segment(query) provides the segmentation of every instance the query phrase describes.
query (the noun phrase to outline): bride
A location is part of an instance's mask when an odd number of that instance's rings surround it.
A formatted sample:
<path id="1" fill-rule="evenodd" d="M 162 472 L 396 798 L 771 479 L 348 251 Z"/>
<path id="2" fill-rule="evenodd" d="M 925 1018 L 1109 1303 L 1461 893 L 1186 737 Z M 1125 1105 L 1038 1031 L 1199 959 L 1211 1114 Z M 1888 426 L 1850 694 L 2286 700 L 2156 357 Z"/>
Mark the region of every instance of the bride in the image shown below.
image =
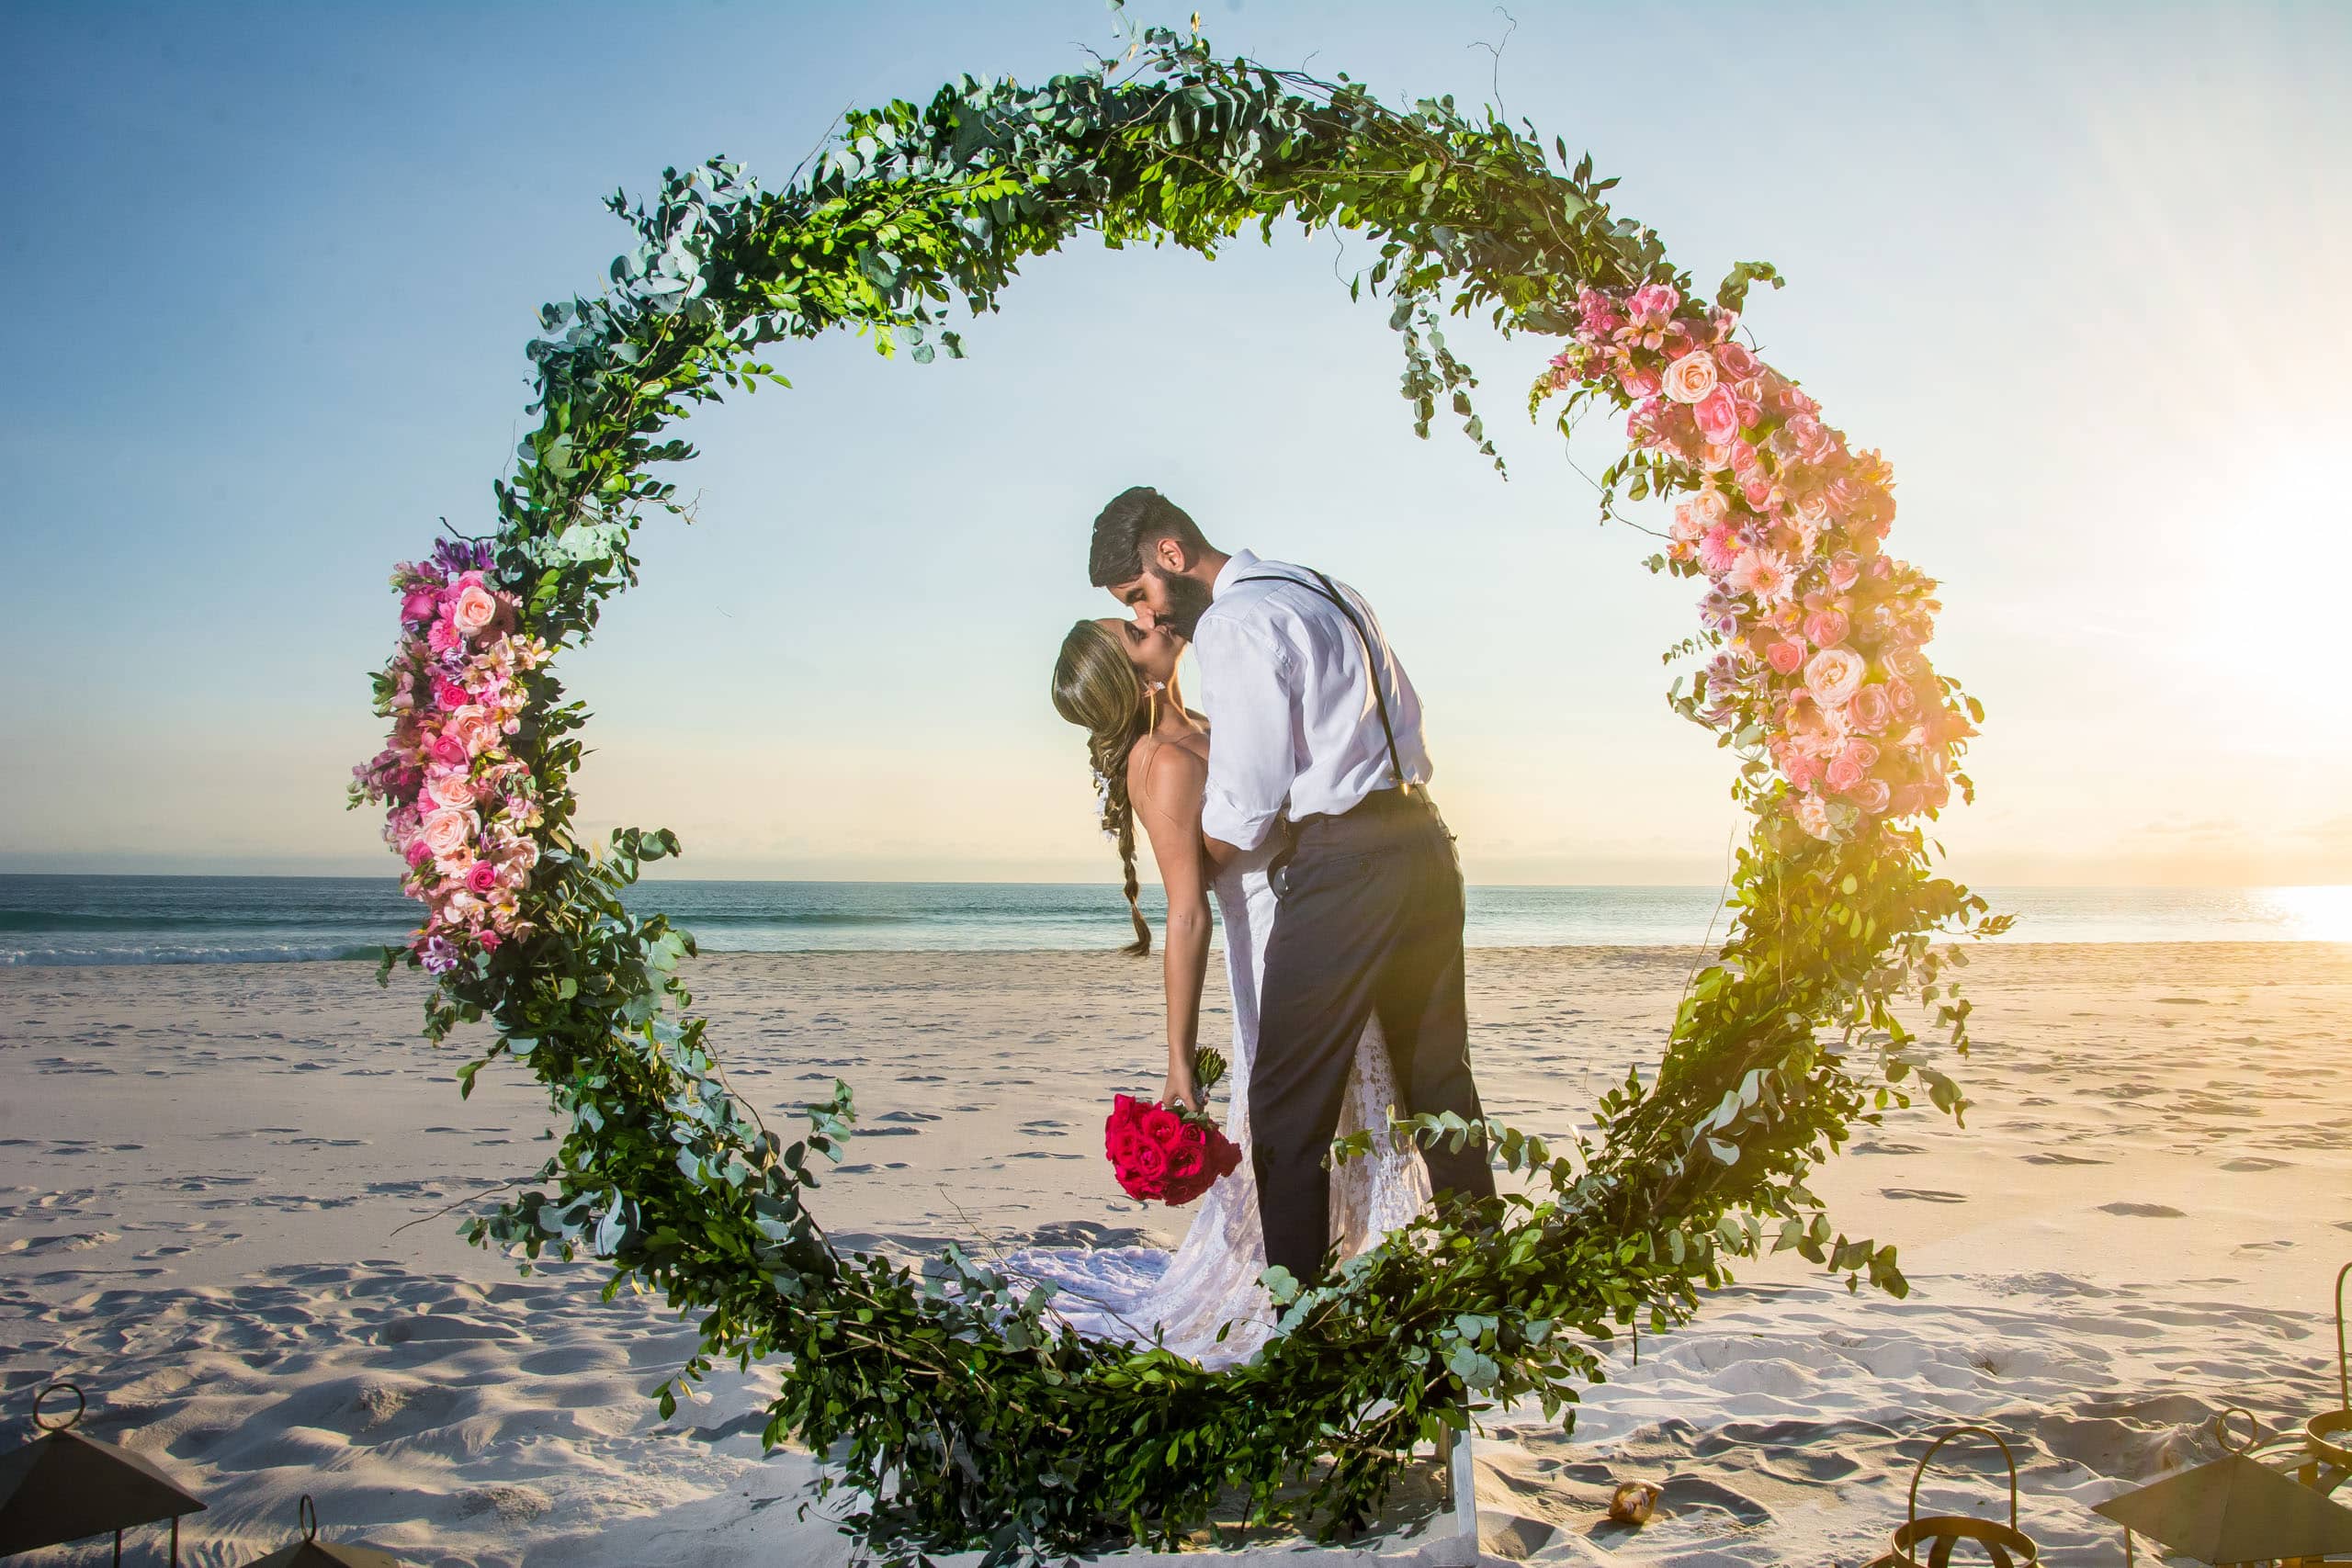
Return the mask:
<path id="1" fill-rule="evenodd" d="M 1259 982 L 1276 904 L 1265 870 L 1273 846 L 1244 854 L 1211 883 L 1200 821 L 1211 739 L 1205 722 L 1182 704 L 1176 668 L 1184 645 L 1170 627 L 1114 617 L 1078 621 L 1065 639 L 1053 673 L 1053 703 L 1063 718 L 1087 730 L 1105 830 L 1120 852 L 1135 941 L 1125 951 L 1148 954 L 1152 934 L 1138 904 L 1135 826 L 1140 820 L 1168 897 L 1163 963 L 1168 1065 L 1160 1102 L 1203 1109 L 1193 1064 L 1215 899 L 1224 932 L 1233 1023 L 1225 1132 L 1244 1148 L 1242 1163 L 1199 1201 L 1182 1245 L 1171 1254 L 1155 1247 L 1026 1249 L 1008 1260 L 1017 1272 L 1056 1284 L 1055 1309 L 1088 1336 L 1158 1342 L 1212 1367 L 1249 1359 L 1273 1330 L 1272 1304 L 1257 1280 L 1266 1266 L 1250 1149 L 1248 1091 L 1257 1039 Z M 1386 1134 L 1388 1109 L 1400 1100 L 1388 1053 L 1374 1020 L 1357 1043 L 1339 1134 L 1373 1129 L 1373 1152 L 1335 1168 L 1330 1190 L 1331 1237 L 1343 1258 L 1365 1250 L 1409 1218 L 1430 1197 L 1428 1175 L 1419 1156 Z"/>

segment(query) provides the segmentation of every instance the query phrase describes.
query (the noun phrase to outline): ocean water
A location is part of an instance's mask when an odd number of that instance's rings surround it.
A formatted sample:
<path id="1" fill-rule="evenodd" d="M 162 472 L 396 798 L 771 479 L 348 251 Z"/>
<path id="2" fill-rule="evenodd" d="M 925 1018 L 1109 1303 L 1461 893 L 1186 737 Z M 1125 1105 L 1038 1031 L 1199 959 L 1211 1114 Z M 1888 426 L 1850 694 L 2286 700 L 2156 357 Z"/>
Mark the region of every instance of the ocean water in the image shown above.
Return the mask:
<path id="1" fill-rule="evenodd" d="M 0 875 L 0 965 L 261 962 L 371 958 L 414 926 L 414 908 L 390 878 L 8 875 Z M 1128 930 L 1118 889 L 1103 885 L 849 883 L 667 880 L 640 886 L 632 903 L 668 911 L 707 951 L 1099 950 L 1124 942 Z M 2020 916 L 2010 940 L 2113 942 L 2252 941 L 2352 941 L 2352 887 L 2288 888 L 2020 888 L 1983 890 L 1995 907 Z M 1642 945 L 1703 947 L 1727 927 L 1714 888 L 1618 886 L 1475 886 L 1468 892 L 1470 946 Z M 1145 909 L 1156 921 L 1161 906 L 1156 889 L 1147 889 Z"/>

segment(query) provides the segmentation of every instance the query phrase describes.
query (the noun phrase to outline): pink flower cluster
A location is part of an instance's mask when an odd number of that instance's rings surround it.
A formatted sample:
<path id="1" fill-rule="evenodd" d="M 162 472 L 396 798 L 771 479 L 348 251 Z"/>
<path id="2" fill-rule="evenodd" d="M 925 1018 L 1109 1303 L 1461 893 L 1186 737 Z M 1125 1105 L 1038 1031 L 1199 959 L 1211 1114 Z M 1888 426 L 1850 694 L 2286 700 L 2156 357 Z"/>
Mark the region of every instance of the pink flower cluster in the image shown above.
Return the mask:
<path id="1" fill-rule="evenodd" d="M 1709 639 L 1721 649 L 1702 673 L 1690 711 L 1708 725 L 1757 738 L 1784 782 L 1783 807 L 1805 830 L 1825 840 L 1849 838 L 1866 820 L 1903 818 L 1946 804 L 1958 746 L 1975 732 L 1922 653 L 1939 607 L 1932 581 L 1880 550 L 1894 513 L 1891 468 L 1875 451 L 1850 451 L 1841 432 L 1822 423 L 1818 402 L 1736 340 L 1736 312 L 1685 300 L 1674 287 L 1653 283 L 1619 297 L 1588 289 L 1579 297 L 1574 344 L 1553 360 L 1552 386 L 1592 385 L 1629 406 L 1630 441 L 1668 458 L 1687 494 L 1675 512 L 1668 558 L 1710 583 L 1700 608 Z"/>
<path id="2" fill-rule="evenodd" d="M 542 640 L 520 634 L 518 601 L 489 581 L 489 547 L 444 541 L 430 561 L 399 565 L 390 581 L 401 598 L 401 639 L 378 682 L 379 711 L 394 719 L 388 746 L 371 761 L 354 769 L 353 800 L 388 806 L 385 837 L 408 867 L 402 887 L 428 909 L 411 944 L 427 970 L 445 975 L 469 951 L 488 952 L 526 931 L 520 900 L 539 854 L 530 832 L 543 818 L 536 784 L 527 767 L 508 748 L 526 701 L 522 678 L 546 662 L 552 652 Z"/>

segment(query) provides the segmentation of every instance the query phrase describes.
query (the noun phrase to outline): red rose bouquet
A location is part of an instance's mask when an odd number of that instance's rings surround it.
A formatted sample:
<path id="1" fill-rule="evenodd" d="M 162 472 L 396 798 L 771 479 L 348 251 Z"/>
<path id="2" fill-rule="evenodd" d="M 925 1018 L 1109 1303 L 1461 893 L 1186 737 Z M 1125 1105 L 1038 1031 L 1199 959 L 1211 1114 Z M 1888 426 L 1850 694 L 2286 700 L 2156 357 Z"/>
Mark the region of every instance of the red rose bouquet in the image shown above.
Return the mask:
<path id="1" fill-rule="evenodd" d="M 1120 1093 L 1106 1122 L 1106 1151 L 1120 1186 L 1132 1198 L 1180 1206 L 1201 1197 L 1217 1179 L 1238 1168 L 1241 1150 L 1205 1115 L 1158 1105 Z M 1201 1052 L 1196 1077 L 1204 1092 L 1222 1075 L 1224 1061 L 1215 1051 Z"/>

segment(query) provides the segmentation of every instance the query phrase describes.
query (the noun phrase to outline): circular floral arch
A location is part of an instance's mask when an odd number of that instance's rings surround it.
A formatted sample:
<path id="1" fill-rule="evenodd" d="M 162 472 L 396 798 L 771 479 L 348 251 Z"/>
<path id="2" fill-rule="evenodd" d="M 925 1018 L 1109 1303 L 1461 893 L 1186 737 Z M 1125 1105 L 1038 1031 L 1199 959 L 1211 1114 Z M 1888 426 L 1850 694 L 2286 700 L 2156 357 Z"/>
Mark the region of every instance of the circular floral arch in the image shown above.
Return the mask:
<path id="1" fill-rule="evenodd" d="M 1951 1045 L 1965 1050 L 1967 1015 L 1935 936 L 1991 934 L 2006 921 L 1933 868 L 1921 822 L 1945 803 L 1976 706 L 1924 660 L 1935 585 L 1881 549 L 1893 513 L 1889 471 L 1734 335 L 1747 288 L 1772 269 L 1745 263 L 1707 304 L 1564 145 L 1441 99 L 1392 109 L 1358 85 L 1215 59 L 1199 38 L 1137 28 L 1126 62 L 1032 87 L 961 79 L 931 100 L 854 112 L 823 157 L 773 194 L 724 161 L 666 175 L 650 205 L 608 202 L 640 235 L 603 295 L 543 307 L 533 431 L 484 540 L 451 539 L 396 573 L 403 637 L 375 688 L 393 734 L 353 791 L 389 808 L 387 831 L 429 914 L 401 960 L 433 973 L 427 1034 L 488 1019 L 496 1041 L 459 1078 L 506 1055 L 535 1072 L 570 1128 L 533 1190 L 468 1225 L 472 1240 L 532 1257 L 588 1251 L 700 1319 L 700 1348 L 659 1399 L 725 1359 L 786 1359 L 765 1436 L 834 1452 L 859 1501 L 847 1527 L 892 1557 L 986 1545 L 1024 1559 L 1120 1537 L 1173 1544 L 1238 1487 L 1253 1517 L 1340 1528 L 1372 1510 L 1414 1450 L 1482 1408 L 1526 1399 L 1567 1415 L 1616 1330 L 1684 1321 L 1734 1258 L 1782 1248 L 1901 1294 L 1893 1247 L 1836 1235 L 1805 1176 L 1917 1079 L 1942 1110 L 1964 1104 L 1894 1010 L 1916 997 Z M 1731 792 L 1754 816 L 1732 877 L 1730 937 L 1685 990 L 1662 1063 L 1604 1097 L 1572 1148 L 1449 1119 L 1411 1123 L 1425 1140 L 1483 1134 L 1522 1188 L 1474 1216 L 1425 1216 L 1305 1294 L 1276 1282 L 1283 1332 L 1251 1361 L 1215 1372 L 1164 1350 L 1083 1338 L 1057 1324 L 1045 1297 L 953 1250 L 927 1271 L 832 1246 L 806 1199 L 855 1122 L 848 1085 L 782 1133 L 730 1089 L 677 968 L 692 939 L 622 902 L 642 863 L 678 852 L 671 833 L 627 829 L 591 847 L 571 831 L 583 706 L 565 700 L 548 661 L 592 633 L 604 602 L 636 580 L 630 536 L 646 512 L 677 507 L 652 467 L 693 455 L 664 430 L 701 402 L 777 380 L 760 347 L 848 326 L 920 361 L 961 352 L 946 310 L 990 310 L 1019 264 L 1091 229 L 1110 244 L 1171 242 L 1200 252 L 1283 220 L 1368 235 L 1379 257 L 1350 288 L 1387 298 L 1421 434 L 1445 400 L 1491 457 L 1442 320 L 1484 311 L 1501 331 L 1567 340 L 1532 388 L 1531 415 L 1558 394 L 1561 434 L 1591 404 L 1629 412 L 1629 451 L 1602 476 L 1603 517 L 1625 496 L 1679 502 L 1653 570 L 1704 580 L 1701 631 L 1670 653 L 1705 660 L 1671 700 L 1738 757 Z"/>

